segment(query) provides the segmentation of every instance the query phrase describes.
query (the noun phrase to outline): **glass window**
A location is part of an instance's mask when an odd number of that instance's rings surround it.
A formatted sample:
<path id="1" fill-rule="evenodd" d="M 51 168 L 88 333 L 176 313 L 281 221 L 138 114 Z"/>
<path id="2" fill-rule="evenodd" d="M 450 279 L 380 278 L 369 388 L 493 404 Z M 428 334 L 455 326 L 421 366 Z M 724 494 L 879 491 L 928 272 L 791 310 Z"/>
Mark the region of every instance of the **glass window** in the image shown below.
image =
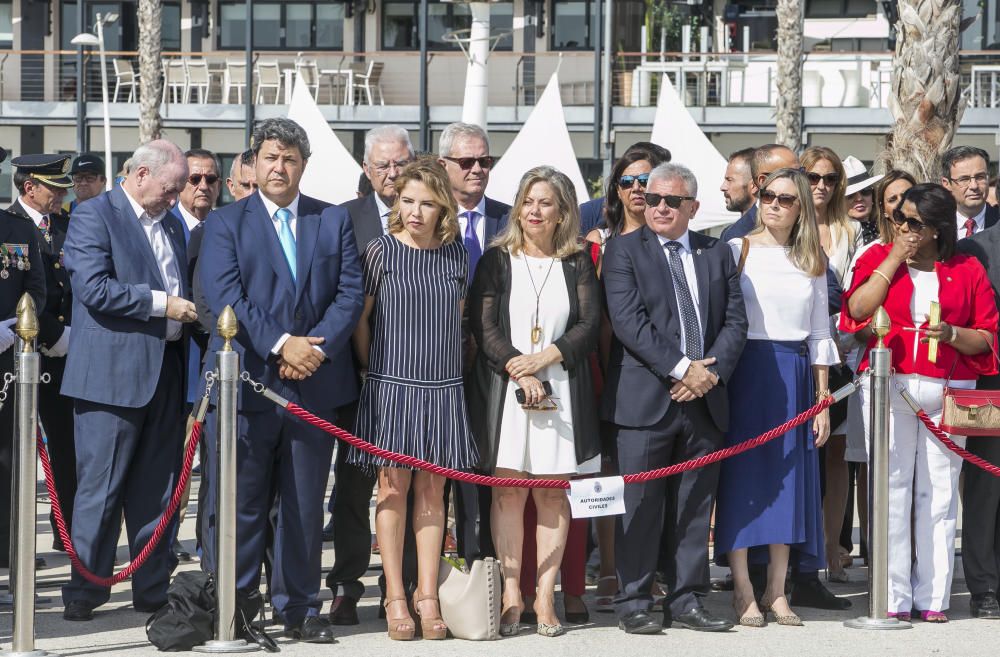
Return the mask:
<path id="1" fill-rule="evenodd" d="M 419 4 L 411 2 L 394 2 L 390 0 L 386 0 L 382 7 L 382 49 L 418 49 L 417 33 Z M 430 31 L 430 24 L 427 29 Z"/>
<path id="2" fill-rule="evenodd" d="M 316 4 L 316 40 L 315 44 L 317 48 L 331 50 L 343 50 L 344 24 L 344 4 Z"/>
<path id="3" fill-rule="evenodd" d="M 13 27 L 12 0 L 0 0 L 0 47 L 5 48 L 11 48 L 13 44 Z"/>
<path id="4" fill-rule="evenodd" d="M 285 8 L 285 48 L 309 48 L 312 44 L 312 4 L 287 4 Z"/>
<path id="5" fill-rule="evenodd" d="M 219 48 L 224 49 L 245 49 L 245 43 L 246 6 L 242 4 L 221 4 L 220 9 L 220 41 Z"/>
<path id="6" fill-rule="evenodd" d="M 553 11 L 551 33 L 551 46 L 553 50 L 588 50 L 593 48 L 593 40 L 596 36 L 597 28 L 597 17 L 592 0 L 553 0 L 552 7 Z"/>
<path id="7" fill-rule="evenodd" d="M 807 0 L 805 12 L 805 18 L 858 18 L 876 14 L 877 10 L 875 0 Z"/>
<path id="8" fill-rule="evenodd" d="M 253 3 L 253 39 L 255 48 L 278 48 L 282 47 L 281 38 L 281 4 L 261 4 Z"/>
<path id="9" fill-rule="evenodd" d="M 181 8 L 179 4 L 163 4 L 162 8 L 161 37 L 162 49 L 168 51 L 181 51 Z"/>
<path id="10" fill-rule="evenodd" d="M 382 9 L 382 49 L 415 50 L 419 48 L 418 28 L 419 24 L 419 3 L 408 0 L 385 0 Z M 457 44 L 444 41 L 443 34 L 455 30 L 471 28 L 471 14 L 468 4 L 435 0 L 430 0 L 428 8 L 428 47 L 432 50 L 455 50 L 459 48 Z M 491 3 L 490 11 L 491 23 L 491 32 L 495 34 L 502 30 L 511 30 L 513 25 L 513 4 L 504 2 Z M 512 50 L 512 38 L 508 36 L 496 46 L 497 50 Z"/>

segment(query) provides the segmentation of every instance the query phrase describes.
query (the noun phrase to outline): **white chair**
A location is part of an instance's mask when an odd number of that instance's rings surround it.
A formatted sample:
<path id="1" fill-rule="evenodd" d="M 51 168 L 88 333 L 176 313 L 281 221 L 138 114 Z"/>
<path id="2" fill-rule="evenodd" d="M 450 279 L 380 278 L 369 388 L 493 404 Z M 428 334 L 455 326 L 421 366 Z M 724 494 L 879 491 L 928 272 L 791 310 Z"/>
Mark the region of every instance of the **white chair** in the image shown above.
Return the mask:
<path id="1" fill-rule="evenodd" d="M 363 91 L 369 105 L 374 105 L 373 98 L 373 90 L 378 92 L 379 104 L 384 105 L 384 98 L 380 84 L 380 77 L 383 70 L 384 64 L 380 62 L 369 61 L 367 69 L 365 73 L 355 73 L 353 83 L 353 89 L 356 93 Z"/>
<path id="2" fill-rule="evenodd" d="M 183 60 L 185 71 L 185 77 L 186 81 L 184 103 L 191 103 L 192 91 L 197 91 L 198 104 L 207 104 L 210 91 L 211 79 L 207 63 L 204 59 L 198 60 L 190 60 L 186 58 Z"/>
<path id="3" fill-rule="evenodd" d="M 135 102 L 136 90 L 139 76 L 134 70 L 131 61 L 127 59 L 115 58 L 113 61 L 114 71 L 116 79 L 114 93 L 112 102 L 118 102 L 118 95 L 122 88 L 128 88 L 129 93 L 127 102 Z"/>
<path id="4" fill-rule="evenodd" d="M 171 102 L 175 103 L 182 102 L 187 96 L 187 84 L 183 61 L 173 59 L 169 60 L 165 59 L 162 61 L 163 81 L 163 103 Z"/>
<path id="5" fill-rule="evenodd" d="M 237 96 L 237 103 L 242 104 L 242 94 L 247 85 L 246 63 L 239 61 L 227 61 L 223 74 L 222 102 L 225 104 L 229 103 L 231 92 L 235 89 Z"/>
<path id="6" fill-rule="evenodd" d="M 315 60 L 305 60 L 297 59 L 295 62 L 295 74 L 300 77 L 309 89 L 314 99 L 318 102 L 319 98 L 320 76 L 319 70 Z"/>
<path id="7" fill-rule="evenodd" d="M 280 100 L 281 78 L 281 74 L 277 61 L 271 62 L 260 62 L 256 63 L 257 89 L 255 104 L 261 104 L 263 97 L 263 90 L 269 89 L 274 91 L 274 104 L 278 104 Z"/>

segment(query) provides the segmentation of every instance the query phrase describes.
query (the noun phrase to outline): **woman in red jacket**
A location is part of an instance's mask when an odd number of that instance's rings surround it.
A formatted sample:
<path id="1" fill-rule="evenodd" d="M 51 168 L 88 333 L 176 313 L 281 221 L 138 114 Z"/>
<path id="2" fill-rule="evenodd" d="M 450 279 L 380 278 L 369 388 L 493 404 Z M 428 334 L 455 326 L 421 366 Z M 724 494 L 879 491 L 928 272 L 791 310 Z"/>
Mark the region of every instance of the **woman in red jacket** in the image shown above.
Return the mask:
<path id="1" fill-rule="evenodd" d="M 949 376 L 951 388 L 973 388 L 978 376 L 997 372 L 994 360 L 998 313 L 992 289 L 982 266 L 975 258 L 956 253 L 956 204 L 951 194 L 938 184 L 921 184 L 908 189 L 892 218 L 895 232 L 892 244 L 875 244 L 857 262 L 851 287 L 844 295 L 840 329 L 854 333 L 866 327 L 877 308 L 883 306 L 892 320 L 885 343 L 892 351 L 894 387 L 906 389 L 936 422 L 940 421 L 943 389 Z M 928 622 L 946 622 L 952 581 L 958 496 L 957 489 L 962 461 L 932 437 L 895 389 L 890 394 L 889 499 L 889 615 L 908 621 L 912 611 Z M 870 437 L 868 386 L 862 386 L 866 440 Z M 941 303 L 941 321 L 933 326 L 927 321 L 932 300 Z M 928 338 L 939 339 L 936 363 L 928 360 Z M 858 371 L 868 369 L 868 352 L 875 344 L 871 338 Z M 952 436 L 962 446 L 966 438 Z"/>

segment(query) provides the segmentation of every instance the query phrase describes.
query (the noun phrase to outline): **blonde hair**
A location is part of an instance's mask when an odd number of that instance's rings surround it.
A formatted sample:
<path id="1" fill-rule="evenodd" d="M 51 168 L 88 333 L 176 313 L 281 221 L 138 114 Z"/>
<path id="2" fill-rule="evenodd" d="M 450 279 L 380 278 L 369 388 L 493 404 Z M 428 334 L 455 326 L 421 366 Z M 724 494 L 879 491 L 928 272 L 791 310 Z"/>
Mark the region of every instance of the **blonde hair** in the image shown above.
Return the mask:
<path id="1" fill-rule="evenodd" d="M 827 218 L 833 233 L 834 242 L 840 241 L 838 233 L 845 235 L 852 244 L 856 236 L 847 211 L 847 200 L 846 196 L 847 176 L 841 159 L 834 151 L 829 148 L 821 146 L 815 146 L 806 149 L 800 159 L 803 171 L 808 172 L 820 161 L 824 160 L 828 161 L 839 176 L 839 180 L 834 189 L 827 207 Z M 810 199 L 812 199 L 810 187 Z"/>
<path id="2" fill-rule="evenodd" d="M 800 208 L 799 215 L 789 237 L 791 249 L 790 258 L 796 267 L 808 275 L 816 277 L 824 275 L 827 267 L 827 259 L 820 242 L 815 209 L 812 200 L 811 188 L 806 174 L 796 169 L 784 168 L 771 173 L 765 180 L 760 189 L 762 193 L 775 180 L 785 178 L 790 179 L 795 186 Z M 754 232 L 757 233 L 765 230 L 762 222 L 763 204 L 760 200 L 757 215 L 757 227 Z"/>
<path id="3" fill-rule="evenodd" d="M 457 206 L 451 191 L 451 184 L 444 168 L 434 157 L 422 157 L 407 165 L 395 181 L 396 199 L 388 218 L 388 233 L 398 233 L 405 228 L 399 212 L 400 200 L 404 189 L 409 182 L 417 182 L 426 186 L 440 210 L 439 219 L 434 232 L 444 245 L 456 239 L 460 231 L 457 215 Z"/>
<path id="4" fill-rule="evenodd" d="M 573 184 L 565 174 L 551 166 L 540 166 L 531 169 L 525 173 L 520 182 L 515 200 L 510 212 L 506 228 L 493 241 L 491 245 L 501 247 L 513 255 L 521 254 L 524 244 L 524 235 L 520 220 L 520 216 L 528 193 L 535 184 L 541 182 L 546 183 L 552 188 L 560 217 L 553 240 L 556 258 L 566 258 L 580 251 L 581 247 L 579 243 L 580 219 L 577 198 Z"/>

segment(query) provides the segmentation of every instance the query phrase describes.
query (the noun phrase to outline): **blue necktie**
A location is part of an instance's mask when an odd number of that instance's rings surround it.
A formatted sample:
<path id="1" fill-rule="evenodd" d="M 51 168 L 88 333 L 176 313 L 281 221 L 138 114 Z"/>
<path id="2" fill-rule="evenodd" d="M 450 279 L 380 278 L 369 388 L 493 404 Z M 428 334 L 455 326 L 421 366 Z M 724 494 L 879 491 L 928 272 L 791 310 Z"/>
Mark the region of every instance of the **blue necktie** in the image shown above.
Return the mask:
<path id="1" fill-rule="evenodd" d="M 281 208 L 276 211 L 275 215 L 280 224 L 279 229 L 279 241 L 290 269 L 293 280 L 296 280 L 297 271 L 297 267 L 295 238 L 291 230 L 290 221 L 292 217 L 291 211 L 286 208 Z"/>
<path id="2" fill-rule="evenodd" d="M 471 282 L 478 261 L 482 255 L 482 251 L 475 228 L 475 222 L 479 215 L 476 211 L 466 211 L 467 223 L 463 240 L 464 245 L 468 253 L 469 259 L 469 266 L 468 277 Z"/>

